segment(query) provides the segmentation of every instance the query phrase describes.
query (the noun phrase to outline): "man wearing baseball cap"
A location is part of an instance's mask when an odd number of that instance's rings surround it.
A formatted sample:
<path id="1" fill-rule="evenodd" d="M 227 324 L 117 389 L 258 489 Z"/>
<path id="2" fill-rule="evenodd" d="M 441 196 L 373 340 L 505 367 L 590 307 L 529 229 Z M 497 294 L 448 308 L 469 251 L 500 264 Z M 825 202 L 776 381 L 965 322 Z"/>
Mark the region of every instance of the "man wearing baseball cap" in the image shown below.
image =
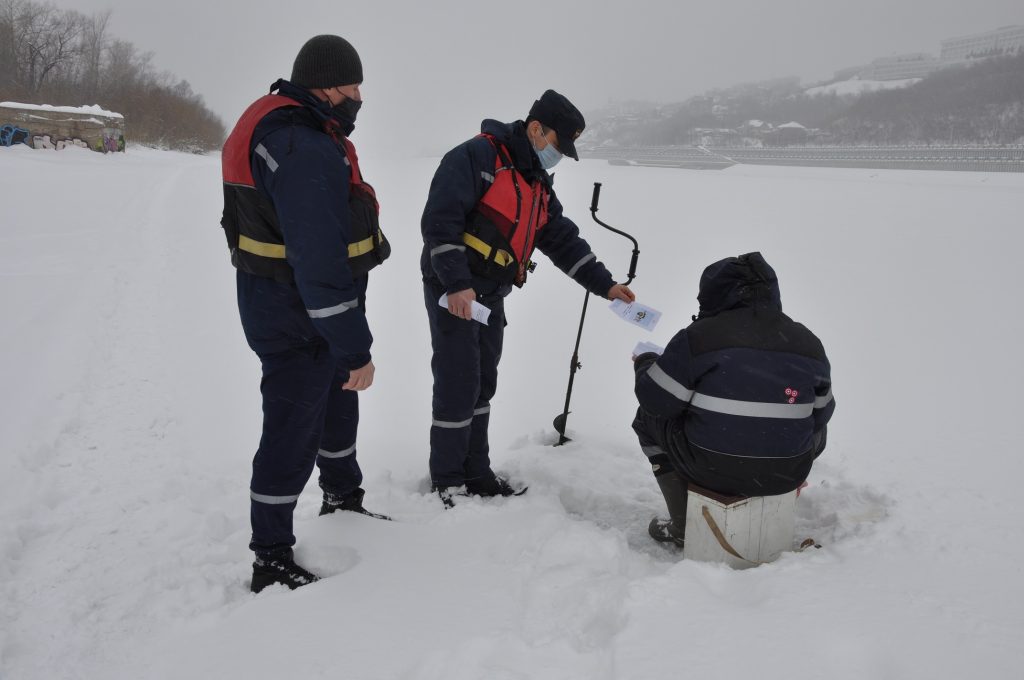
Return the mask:
<path id="1" fill-rule="evenodd" d="M 379 228 L 376 194 L 362 177 L 354 147 L 349 140 L 362 100 L 360 88 L 364 76 L 359 55 L 350 43 L 337 35 L 319 35 L 304 43 L 295 60 L 290 81 L 279 80 L 244 112 L 225 144 L 222 156 L 225 205 L 222 221 L 236 274 L 239 313 L 247 342 L 262 362 L 263 430 L 254 460 L 250 487 L 252 535 L 250 546 L 256 556 L 251 587 L 254 593 L 273 583 L 295 588 L 318 579 L 293 561 L 292 513 L 315 464 L 323 493 L 322 516 L 342 509 L 372 515 L 362 507 L 361 471 L 355 457 L 359 391 L 371 386 L 375 369 L 369 353 L 372 339 L 364 312 L 368 270 L 386 259 L 390 249 Z"/>
<path id="2" fill-rule="evenodd" d="M 480 134 L 452 149 L 442 160 L 432 182 L 421 222 L 424 244 L 421 261 L 426 308 L 432 337 L 433 417 L 430 433 L 430 470 L 432 487 L 447 508 L 455 505 L 457 496 L 509 496 L 522 494 L 526 487 L 497 476 L 490 467 L 488 427 L 505 322 L 503 299 L 515 286 L 522 287 L 535 266 L 531 258 L 535 248 L 545 254 L 555 265 L 589 291 L 607 299 L 635 300 L 631 289 L 615 282 L 579 234 L 579 228 L 565 215 L 553 189 L 549 172 L 565 155 L 578 160 L 575 142 L 586 126 L 582 114 L 565 96 L 549 89 L 534 102 L 525 121 L 506 123 L 484 119 Z M 487 321 L 473 320 L 474 303 L 490 309 Z"/>

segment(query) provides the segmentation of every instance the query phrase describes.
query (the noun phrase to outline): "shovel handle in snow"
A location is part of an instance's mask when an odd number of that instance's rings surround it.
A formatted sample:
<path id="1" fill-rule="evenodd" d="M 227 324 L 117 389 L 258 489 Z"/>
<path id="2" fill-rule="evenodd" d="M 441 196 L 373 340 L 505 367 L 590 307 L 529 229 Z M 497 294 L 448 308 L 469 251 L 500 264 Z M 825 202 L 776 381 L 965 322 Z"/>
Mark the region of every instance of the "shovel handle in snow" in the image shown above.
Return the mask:
<path id="1" fill-rule="evenodd" d="M 584 299 L 577 336 L 570 364 L 570 371 L 564 407 L 563 412 L 554 418 L 553 425 L 560 436 L 555 446 L 559 446 L 571 440 L 565 434 L 575 374 L 582 366 L 579 360 L 579 350 L 590 293 L 586 291 Z M 595 182 L 590 209 L 593 220 L 603 227 L 630 240 L 633 245 L 632 255 L 627 278 L 626 285 L 630 284 L 635 277 L 639 253 L 639 248 L 636 239 L 627 233 L 611 226 L 596 217 L 602 183 Z"/>

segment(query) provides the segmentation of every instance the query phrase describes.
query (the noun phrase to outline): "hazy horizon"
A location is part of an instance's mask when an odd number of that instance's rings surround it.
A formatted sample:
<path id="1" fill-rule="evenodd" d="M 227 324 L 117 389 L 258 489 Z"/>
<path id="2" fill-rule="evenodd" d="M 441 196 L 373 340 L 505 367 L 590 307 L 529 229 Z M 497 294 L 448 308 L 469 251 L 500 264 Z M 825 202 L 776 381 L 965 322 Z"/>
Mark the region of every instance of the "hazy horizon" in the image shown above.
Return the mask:
<path id="1" fill-rule="evenodd" d="M 295 54 L 307 38 L 320 33 L 336 33 L 348 39 L 358 49 L 364 65 L 364 105 L 354 138 L 373 149 L 418 153 L 446 148 L 474 133 L 483 117 L 511 120 L 523 117 L 534 99 L 549 86 L 566 94 L 586 113 L 614 101 L 674 102 L 710 89 L 787 76 L 811 83 L 829 78 L 837 69 L 864 64 L 878 57 L 910 52 L 938 53 L 941 39 L 1024 23 L 1024 10 L 1018 0 L 980 0 L 974 3 L 910 0 L 864 0 L 859 3 L 780 1 L 769 6 L 744 0 L 702 5 L 636 0 L 626 10 L 598 8 L 579 0 L 551 3 L 529 0 L 501 7 L 457 0 L 439 0 L 433 3 L 381 2 L 341 7 L 325 0 L 295 0 L 284 17 L 279 2 L 227 0 L 217 3 L 182 0 L 174 5 L 146 0 L 78 0 L 56 3 L 87 14 L 112 9 L 109 33 L 153 54 L 153 66 L 188 81 L 229 128 L 244 108 L 279 77 L 288 77 Z"/>

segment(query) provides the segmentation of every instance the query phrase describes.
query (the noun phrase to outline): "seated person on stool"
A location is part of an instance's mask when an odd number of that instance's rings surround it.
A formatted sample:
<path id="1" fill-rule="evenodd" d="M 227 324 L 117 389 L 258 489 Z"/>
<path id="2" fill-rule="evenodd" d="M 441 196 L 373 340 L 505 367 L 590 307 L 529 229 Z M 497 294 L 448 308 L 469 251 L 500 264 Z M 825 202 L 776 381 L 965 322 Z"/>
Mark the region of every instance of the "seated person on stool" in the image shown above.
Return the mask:
<path id="1" fill-rule="evenodd" d="M 831 393 L 830 365 L 820 340 L 809 330 L 782 313 L 778 277 L 759 252 L 720 260 L 704 269 L 698 295 L 700 310 L 693 322 L 674 336 L 662 354 L 644 353 L 634 358 L 639 407 L 633 425 L 666 501 L 670 519 L 653 518 L 648 531 L 655 540 L 683 545 L 688 482 L 725 495 L 768 496 L 792 492 L 805 481 L 813 462 L 826 446 L 826 426 L 836 406 Z"/>

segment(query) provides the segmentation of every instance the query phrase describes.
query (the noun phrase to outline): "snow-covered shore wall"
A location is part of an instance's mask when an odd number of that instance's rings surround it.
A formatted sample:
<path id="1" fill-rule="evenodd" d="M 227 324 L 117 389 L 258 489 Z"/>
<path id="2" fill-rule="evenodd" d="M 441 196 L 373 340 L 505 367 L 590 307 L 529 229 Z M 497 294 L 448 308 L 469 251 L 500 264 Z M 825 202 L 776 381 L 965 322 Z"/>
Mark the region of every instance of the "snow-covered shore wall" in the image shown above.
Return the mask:
<path id="1" fill-rule="evenodd" d="M 14 102 L 0 102 L 0 146 L 12 146 L 16 144 L 25 144 L 36 149 L 62 149 L 72 145 L 105 153 L 125 150 L 124 119 L 121 114 L 104 110 L 98 106 L 66 107 L 26 104 Z"/>

